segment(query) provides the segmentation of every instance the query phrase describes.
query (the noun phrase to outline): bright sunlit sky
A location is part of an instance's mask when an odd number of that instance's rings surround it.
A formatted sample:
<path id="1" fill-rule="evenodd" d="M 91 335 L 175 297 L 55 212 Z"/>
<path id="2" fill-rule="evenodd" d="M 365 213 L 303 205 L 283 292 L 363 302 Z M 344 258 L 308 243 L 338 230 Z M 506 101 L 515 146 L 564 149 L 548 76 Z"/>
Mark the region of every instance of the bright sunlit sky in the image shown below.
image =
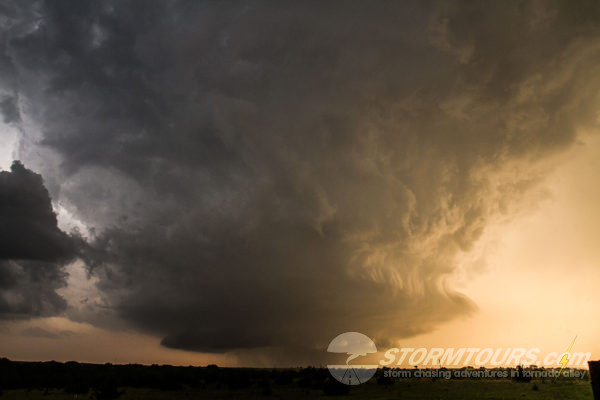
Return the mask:
<path id="1" fill-rule="evenodd" d="M 479 309 L 473 316 L 453 322 L 431 333 L 406 341 L 422 343 L 427 346 L 470 347 L 538 347 L 544 353 L 555 351 L 559 353 L 565 351 L 575 336 L 578 336 L 573 351 L 589 351 L 597 358 L 600 353 L 597 337 L 600 331 L 600 322 L 595 317 L 599 312 L 600 294 L 596 286 L 600 280 L 600 248 L 597 243 L 600 238 L 600 187 L 600 142 L 597 136 L 585 135 L 565 156 L 544 183 L 548 196 L 532 209 L 512 221 L 491 226 L 479 242 L 483 255 L 481 271 L 478 276 L 464 283 L 463 291 L 477 303 Z"/>

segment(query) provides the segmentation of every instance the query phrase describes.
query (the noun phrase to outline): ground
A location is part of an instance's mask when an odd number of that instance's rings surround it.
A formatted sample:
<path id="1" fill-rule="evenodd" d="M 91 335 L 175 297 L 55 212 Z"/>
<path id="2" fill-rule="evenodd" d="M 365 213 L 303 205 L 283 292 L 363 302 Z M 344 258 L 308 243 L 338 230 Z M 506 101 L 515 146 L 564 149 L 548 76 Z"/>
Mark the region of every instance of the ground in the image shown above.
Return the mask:
<path id="1" fill-rule="evenodd" d="M 389 386 L 382 386 L 373 381 L 363 385 L 351 387 L 349 394 L 340 396 L 325 396 L 321 390 L 301 388 L 295 384 L 267 387 L 255 386 L 242 389 L 233 389 L 221 386 L 170 391 L 154 389 L 125 388 L 120 400 L 135 399 L 154 400 L 179 399 L 294 399 L 317 398 L 378 399 L 400 399 L 405 400 L 420 399 L 495 399 L 499 400 L 522 399 L 548 399 L 556 400 L 579 399 L 592 400 L 593 396 L 589 380 L 568 380 L 548 381 L 534 380 L 528 383 L 520 383 L 507 380 L 486 380 L 402 379 Z M 4 390 L 1 400 L 20 399 L 93 399 L 92 394 L 80 395 L 68 394 L 61 390 Z"/>

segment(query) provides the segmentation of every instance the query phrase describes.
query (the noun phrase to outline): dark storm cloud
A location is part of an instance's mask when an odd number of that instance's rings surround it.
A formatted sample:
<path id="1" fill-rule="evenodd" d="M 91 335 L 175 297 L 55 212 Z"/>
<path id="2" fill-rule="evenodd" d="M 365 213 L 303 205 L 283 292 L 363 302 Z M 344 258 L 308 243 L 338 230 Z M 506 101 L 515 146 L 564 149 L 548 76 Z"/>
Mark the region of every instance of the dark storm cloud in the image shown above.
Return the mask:
<path id="1" fill-rule="evenodd" d="M 41 176 L 27 169 L 18 161 L 14 161 L 10 171 L 0 171 L 0 248 L 0 318 L 39 316 L 53 315 L 63 311 L 66 307 L 66 302 L 54 291 L 65 285 L 65 276 L 60 265 L 76 256 L 76 241 L 64 233 L 57 227 L 57 220 L 52 208 L 48 192 L 44 186 Z"/>
<path id="2" fill-rule="evenodd" d="M 65 285 L 65 275 L 58 264 L 38 261 L 22 260 L 1 260 L 0 265 L 0 319 L 25 318 L 51 316 L 59 314 L 65 311 L 67 302 L 55 291 Z"/>
<path id="3" fill-rule="evenodd" d="M 15 161 L 11 167 L 11 171 L 0 171 L 0 217 L 2 221 L 0 228 L 0 259 L 21 259 L 43 261 L 55 261 L 71 257 L 74 253 L 73 244 L 68 236 L 57 227 L 57 219 L 52 207 L 48 192 L 44 186 L 41 176 L 25 168 L 21 162 Z"/>
<path id="4" fill-rule="evenodd" d="M 8 97 L 0 101 L 0 112 L 2 113 L 3 117 L 5 123 L 18 122 L 20 121 L 20 115 L 19 111 L 17 107 L 16 100 L 14 97 Z"/>
<path id="5" fill-rule="evenodd" d="M 476 3 L 338 2 L 315 3 L 267 2 L 75 2 L 12 5 L 11 29 L 3 44 L 7 75 L 5 86 L 27 99 L 23 112 L 42 127 L 42 143 L 23 153 L 52 149 L 60 158 L 59 196 L 78 218 L 96 230 L 86 260 L 111 308 L 138 329 L 164 336 L 164 346 L 203 351 L 226 351 L 231 349 L 324 347 L 340 331 L 361 331 L 383 342 L 433 329 L 441 323 L 474 310 L 474 304 L 451 288 L 448 278 L 457 267 L 457 257 L 470 249 L 492 217 L 508 212 L 538 179 L 535 163 L 567 147 L 575 140 L 576 128 L 590 126 L 596 119 L 599 56 L 596 6 L 590 4 L 573 13 L 566 2 Z"/>

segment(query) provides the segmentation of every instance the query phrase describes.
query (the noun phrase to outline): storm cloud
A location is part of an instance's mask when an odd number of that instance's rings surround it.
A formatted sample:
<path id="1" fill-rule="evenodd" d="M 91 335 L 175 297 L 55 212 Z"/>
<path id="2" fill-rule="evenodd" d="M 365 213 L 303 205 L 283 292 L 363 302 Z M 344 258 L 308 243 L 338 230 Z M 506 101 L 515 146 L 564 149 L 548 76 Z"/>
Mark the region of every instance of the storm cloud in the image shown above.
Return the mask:
<path id="1" fill-rule="evenodd" d="M 577 130 L 597 124 L 600 54 L 597 6 L 591 5 L 570 9 L 567 2 L 454 3 L 392 2 L 111 2 L 63 1 L 5 5 L 5 29 L 0 60 L 5 95 L 20 99 L 17 111 L 5 105 L 5 120 L 23 126 L 20 157 L 44 168 L 52 196 L 89 229 L 89 245 L 82 256 L 111 310 L 131 327 L 163 337 L 164 346 L 208 352 L 263 348 L 319 349 L 344 330 L 364 332 L 381 344 L 434 329 L 442 323 L 473 312 L 477 307 L 450 285 L 460 255 L 469 251 L 491 220 L 519 207 L 519 200 L 544 176 L 543 161 L 567 148 L 577 140 Z"/>
<path id="2" fill-rule="evenodd" d="M 10 172 L 4 170 L 0 172 L 0 264 L 0 318 L 26 317 L 56 315 L 66 309 L 66 301 L 56 293 L 56 289 L 65 285 L 65 275 L 61 268 L 64 263 L 75 257 L 76 251 L 76 240 L 63 232 L 57 227 L 57 220 L 52 208 L 48 192 L 44 186 L 41 176 L 25 168 L 19 161 L 14 161 Z"/>

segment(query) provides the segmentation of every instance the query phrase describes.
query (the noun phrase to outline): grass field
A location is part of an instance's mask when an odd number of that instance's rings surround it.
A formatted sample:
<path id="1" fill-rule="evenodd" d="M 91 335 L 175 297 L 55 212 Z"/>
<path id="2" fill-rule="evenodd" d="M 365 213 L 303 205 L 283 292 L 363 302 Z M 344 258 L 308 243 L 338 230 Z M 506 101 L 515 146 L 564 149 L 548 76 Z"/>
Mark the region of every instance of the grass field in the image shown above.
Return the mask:
<path id="1" fill-rule="evenodd" d="M 520 383 L 508 380 L 460 380 L 402 379 L 387 387 L 379 386 L 374 382 L 352 387 L 349 394 L 335 397 L 354 399 L 400 399 L 404 400 L 421 399 L 493 399 L 501 400 L 520 399 L 549 399 L 556 400 L 579 399 L 591 400 L 593 396 L 589 380 L 571 380 L 545 381 L 535 380 L 529 383 Z M 278 399 L 333 398 L 324 395 L 322 391 L 302 388 L 295 385 L 271 386 L 267 389 L 258 386 L 241 389 L 231 389 L 217 386 L 200 389 L 185 389 L 174 391 L 164 391 L 153 389 L 125 388 L 121 400 L 133 399 L 159 400 L 174 399 Z M 1 400 L 18 399 L 94 399 L 91 394 L 77 396 L 58 390 L 43 391 L 39 390 L 4 390 Z"/>

